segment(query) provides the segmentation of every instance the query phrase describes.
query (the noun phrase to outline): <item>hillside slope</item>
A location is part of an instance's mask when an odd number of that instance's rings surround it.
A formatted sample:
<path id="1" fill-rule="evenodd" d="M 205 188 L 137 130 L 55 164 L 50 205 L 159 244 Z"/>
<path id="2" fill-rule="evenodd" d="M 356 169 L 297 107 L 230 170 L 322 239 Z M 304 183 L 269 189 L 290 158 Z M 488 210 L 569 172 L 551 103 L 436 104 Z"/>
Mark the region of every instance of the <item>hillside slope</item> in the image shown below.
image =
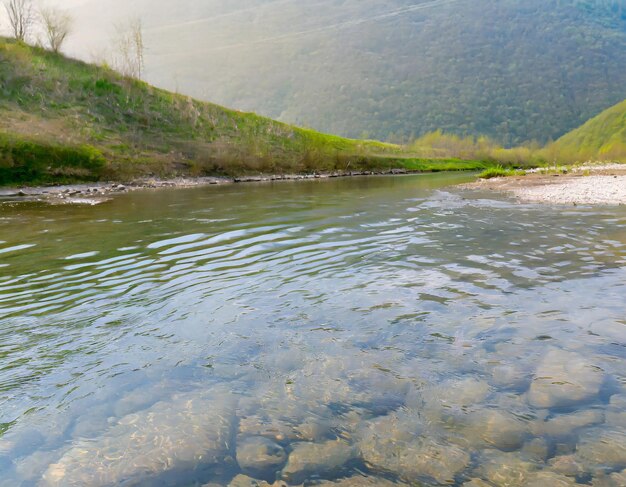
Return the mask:
<path id="1" fill-rule="evenodd" d="M 231 175 L 254 172 L 305 172 L 388 167 L 400 164 L 392 159 L 400 151 L 399 147 L 371 141 L 355 141 L 302 129 L 254 115 L 235 111 L 154 88 L 145 83 L 124 78 L 110 69 L 97 67 L 9 40 L 0 37 L 0 183 L 109 178 L 121 179 L 150 174 L 163 176 L 217 174 Z"/>
<path id="2" fill-rule="evenodd" d="M 228 0 L 145 0 L 100 2 L 96 0 L 76 0 L 77 31 L 67 48 L 87 58 L 108 46 L 113 23 L 135 13 L 143 16 L 147 49 L 147 79 L 154 84 L 211 101 L 344 136 L 399 140 L 437 129 L 462 134 L 487 135 L 510 146 L 532 138 L 542 142 L 554 140 L 601 111 L 626 98 L 626 0 Z M 68 0 L 54 0 L 63 5 Z"/>
<path id="3" fill-rule="evenodd" d="M 604 111 L 578 128 L 563 136 L 547 149 L 557 153 L 563 158 L 576 159 L 611 160 L 622 160 L 626 163 L 626 99 L 624 101 Z"/>

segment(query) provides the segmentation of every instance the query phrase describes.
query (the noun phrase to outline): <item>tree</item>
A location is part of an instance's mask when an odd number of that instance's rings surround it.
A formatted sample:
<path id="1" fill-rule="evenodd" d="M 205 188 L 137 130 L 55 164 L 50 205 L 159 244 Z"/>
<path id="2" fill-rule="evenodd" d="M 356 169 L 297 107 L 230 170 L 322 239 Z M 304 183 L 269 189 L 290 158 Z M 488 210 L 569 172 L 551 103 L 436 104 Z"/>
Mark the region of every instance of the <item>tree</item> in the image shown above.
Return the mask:
<path id="1" fill-rule="evenodd" d="M 33 7 L 32 0 L 6 0 L 4 4 L 8 17 L 11 29 L 15 38 L 20 41 L 25 41 L 28 36 L 35 21 L 35 15 Z"/>
<path id="2" fill-rule="evenodd" d="M 58 53 L 67 37 L 71 33 L 73 21 L 73 19 L 67 11 L 52 7 L 43 7 L 40 11 L 41 22 L 49 47 L 53 52 Z"/>
<path id="3" fill-rule="evenodd" d="M 114 42 L 115 53 L 117 57 L 114 60 L 114 67 L 124 75 L 132 78 L 141 79 L 143 73 L 144 63 L 144 52 L 145 48 L 143 38 L 143 30 L 141 18 L 134 18 L 124 23 L 115 25 L 116 35 Z"/>

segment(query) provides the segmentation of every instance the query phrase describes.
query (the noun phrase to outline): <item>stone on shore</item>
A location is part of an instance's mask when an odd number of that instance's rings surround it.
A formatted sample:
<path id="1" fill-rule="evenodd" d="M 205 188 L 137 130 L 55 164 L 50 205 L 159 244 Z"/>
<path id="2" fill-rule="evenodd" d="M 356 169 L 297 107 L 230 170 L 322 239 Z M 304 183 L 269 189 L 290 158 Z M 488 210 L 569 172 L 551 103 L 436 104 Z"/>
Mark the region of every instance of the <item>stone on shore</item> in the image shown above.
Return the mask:
<path id="1" fill-rule="evenodd" d="M 528 400 L 531 405 L 538 408 L 554 408 L 574 406 L 583 403 L 592 401 L 597 397 L 604 378 L 603 372 L 584 357 L 579 354 L 558 349 L 554 349 L 547 353 L 537 368 L 532 383 L 528 392 Z"/>

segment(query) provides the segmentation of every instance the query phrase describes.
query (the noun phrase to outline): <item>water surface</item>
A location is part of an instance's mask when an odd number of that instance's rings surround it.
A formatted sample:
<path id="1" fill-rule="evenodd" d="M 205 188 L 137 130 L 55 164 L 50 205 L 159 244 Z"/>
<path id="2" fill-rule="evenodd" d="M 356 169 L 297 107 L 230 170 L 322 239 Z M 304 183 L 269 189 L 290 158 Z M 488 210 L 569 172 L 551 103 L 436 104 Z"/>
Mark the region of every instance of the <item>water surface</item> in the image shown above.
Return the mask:
<path id="1" fill-rule="evenodd" d="M 413 482 L 431 485 L 553 485 L 626 485 L 626 436 L 626 209 L 622 207 L 556 207 L 520 204 L 501 196 L 464 191 L 451 185 L 471 178 L 465 175 L 399 176 L 135 192 L 94 208 L 0 201 L 0 486 L 138 485 L 157 486 L 227 485 L 241 473 L 271 482 L 281 478 L 292 486 L 353 478 L 344 485 L 388 485 Z"/>

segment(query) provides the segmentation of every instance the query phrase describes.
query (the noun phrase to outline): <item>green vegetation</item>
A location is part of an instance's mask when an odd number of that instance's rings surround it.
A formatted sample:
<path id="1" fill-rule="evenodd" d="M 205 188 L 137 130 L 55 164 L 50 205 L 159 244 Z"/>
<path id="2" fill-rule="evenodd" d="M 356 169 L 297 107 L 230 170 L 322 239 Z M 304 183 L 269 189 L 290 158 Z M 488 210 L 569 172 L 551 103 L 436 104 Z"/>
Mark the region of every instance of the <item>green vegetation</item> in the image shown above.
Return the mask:
<path id="1" fill-rule="evenodd" d="M 527 173 L 525 171 L 508 168 L 501 166 L 497 166 L 486 169 L 477 176 L 481 179 L 488 179 L 502 177 L 523 176 Z"/>
<path id="2" fill-rule="evenodd" d="M 10 136 L 6 134 L 0 134 L 0 185 L 12 183 L 37 183 L 83 181 L 94 181 L 99 179 L 105 166 L 105 160 L 101 152 L 92 146 L 63 146 L 39 141 L 22 137 Z"/>
<path id="3" fill-rule="evenodd" d="M 553 160 L 564 161 L 580 161 L 591 160 L 600 161 L 605 160 L 626 162 L 626 99 L 624 101 L 606 110 L 577 129 L 567 134 L 546 148 L 546 157 L 552 156 Z"/>
<path id="4" fill-rule="evenodd" d="M 80 62 L 37 48 L 0 38 L 0 184 L 19 183 L 42 183 L 115 179 L 121 180 L 150 175 L 165 177 L 180 175 L 236 175 L 256 173 L 302 173 L 342 171 L 376 171 L 398 169 L 431 171 L 473 168 L 473 164 L 459 160 L 412 159 L 400 146 L 373 141 L 358 141 L 298 128 L 249 113 L 234 111 L 155 88 L 145 83 L 123 77 L 109 69 Z"/>
<path id="5" fill-rule="evenodd" d="M 508 170 L 508 175 L 516 175 L 512 168 L 527 168 L 540 167 L 546 173 L 562 173 L 579 163 L 609 161 L 626 163 L 626 100 L 603 112 L 555 142 L 543 146 L 533 143 L 511 148 L 504 148 L 487 137 L 460 136 L 437 131 L 426 134 L 406 146 L 405 150 L 424 158 L 455 158 L 464 160 L 489 161 L 489 170 L 485 172 L 485 176 L 497 177 Z"/>
<path id="6" fill-rule="evenodd" d="M 354 140 L 295 127 L 250 113 L 242 113 L 155 88 L 143 82 L 126 78 L 107 68 L 87 64 L 0 37 L 0 184 L 43 183 L 106 180 L 127 180 L 142 176 L 162 177 L 216 175 L 234 176 L 264 173 L 303 173 L 400 170 L 411 171 L 436 171 L 465 170 L 484 171 L 484 177 L 517 173 L 513 169 L 575 162 L 589 159 L 626 161 L 626 101 L 604 112 L 576 130 L 543 148 L 534 143 L 507 149 L 487 137 L 461 136 L 438 131 L 429 133 L 404 146 L 367 140 Z"/>
<path id="7" fill-rule="evenodd" d="M 188 8 L 168 7 L 166 0 L 151 0 L 146 23 L 157 27 L 154 33 L 147 32 L 149 80 L 157 85 L 181 90 L 202 98 L 285 121 L 351 137 L 372 137 L 401 144 L 437 129 L 460 135 L 486 135 L 507 148 L 535 139 L 542 145 L 561 136 L 626 97 L 626 0 L 467 0 L 442 3 L 399 0 L 318 0 L 313 6 L 306 2 L 270 2 L 259 0 L 223 2 L 183 1 Z M 127 0 L 111 0 L 111 22 L 132 8 Z M 92 17 L 94 29 L 104 23 L 100 15 Z M 407 8 L 422 3 L 435 4 L 427 9 Z M 399 14 L 372 20 L 394 11 Z"/>

